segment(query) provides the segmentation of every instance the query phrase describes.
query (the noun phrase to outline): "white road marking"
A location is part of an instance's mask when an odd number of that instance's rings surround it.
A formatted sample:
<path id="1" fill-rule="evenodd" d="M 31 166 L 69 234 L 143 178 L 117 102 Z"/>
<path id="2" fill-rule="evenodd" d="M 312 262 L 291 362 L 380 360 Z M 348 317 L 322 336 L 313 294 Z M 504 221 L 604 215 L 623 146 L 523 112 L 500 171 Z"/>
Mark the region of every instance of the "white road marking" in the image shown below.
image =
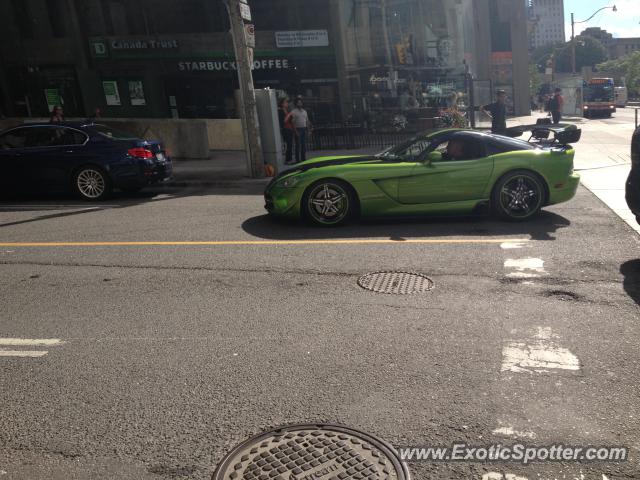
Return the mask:
<path id="1" fill-rule="evenodd" d="M 580 369 L 580 363 L 578 358 L 566 348 L 557 346 L 552 343 L 542 340 L 540 340 L 530 345 L 525 343 L 509 342 L 503 349 L 503 359 L 501 371 L 505 372 L 524 373 L 538 373 L 547 372 L 550 370 L 567 370 L 576 371 Z"/>
<path id="2" fill-rule="evenodd" d="M 526 258 L 522 259 L 507 259 L 504 264 L 504 268 L 508 270 L 513 270 L 507 274 L 507 277 L 512 278 L 537 278 L 547 273 L 544 268 L 544 260 L 537 258 Z"/>
<path id="3" fill-rule="evenodd" d="M 549 340 L 553 338 L 558 339 L 559 335 L 555 334 L 550 327 L 537 327 L 537 332 L 535 336 L 533 336 L 537 339 L 542 340 Z"/>
<path id="4" fill-rule="evenodd" d="M 505 426 L 494 429 L 492 433 L 495 435 L 499 435 L 504 436 L 520 438 L 535 439 L 536 435 L 532 432 L 527 432 L 517 431 L 511 427 Z"/>
<path id="5" fill-rule="evenodd" d="M 59 339 L 36 339 L 14 338 L 0 338 L 0 347 L 55 347 L 66 343 Z M 46 356 L 49 352 L 44 350 L 40 351 L 36 350 L 11 350 L 7 348 L 0 348 L 0 357 L 36 358 Z"/>
<path id="6" fill-rule="evenodd" d="M 0 357 L 12 357 L 33 358 L 37 358 L 42 357 L 48 354 L 48 351 L 37 351 L 15 350 L 8 350 L 0 349 Z"/>
<path id="7" fill-rule="evenodd" d="M 525 247 L 526 243 L 524 242 L 520 242 L 517 241 L 513 242 L 505 242 L 501 244 L 501 248 L 504 250 L 520 249 Z"/>
<path id="8" fill-rule="evenodd" d="M 64 342 L 59 339 L 33 339 L 11 338 L 0 338 L 0 346 L 58 346 L 63 344 Z"/>
<path id="9" fill-rule="evenodd" d="M 518 475 L 508 473 L 503 475 L 502 473 L 498 472 L 490 472 L 482 475 L 482 480 L 529 480 L 525 477 L 517 476 Z"/>

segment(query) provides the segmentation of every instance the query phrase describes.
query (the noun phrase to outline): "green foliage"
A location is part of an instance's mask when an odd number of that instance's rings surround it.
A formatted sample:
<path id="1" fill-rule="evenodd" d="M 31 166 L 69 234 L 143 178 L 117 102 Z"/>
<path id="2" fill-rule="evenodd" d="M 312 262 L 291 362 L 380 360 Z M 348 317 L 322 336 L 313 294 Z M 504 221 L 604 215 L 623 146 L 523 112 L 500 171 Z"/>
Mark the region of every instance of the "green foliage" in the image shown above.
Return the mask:
<path id="1" fill-rule="evenodd" d="M 597 65 L 598 71 L 606 72 L 618 77 L 625 77 L 630 95 L 635 96 L 640 95 L 640 51 L 636 51 L 624 57 L 615 60 L 611 60 Z"/>
<path id="2" fill-rule="evenodd" d="M 537 64 L 533 64 L 529 66 L 530 90 L 531 94 L 534 95 L 538 93 L 543 83 L 543 79 L 539 68 Z"/>
<path id="3" fill-rule="evenodd" d="M 576 71 L 580 72 L 583 67 L 594 67 L 607 59 L 607 51 L 600 41 L 594 38 L 587 36 L 578 36 L 575 41 L 576 45 Z M 572 49 L 571 42 L 567 42 L 564 46 L 556 50 L 555 54 L 556 64 L 556 70 L 559 72 L 571 72 L 572 67 L 571 56 Z"/>
<path id="4" fill-rule="evenodd" d="M 539 71 L 543 72 L 547 65 L 548 60 L 549 61 L 556 50 L 562 48 L 564 44 L 560 43 L 561 44 L 555 44 L 543 46 L 536 48 L 531 54 L 530 58 L 532 64 L 538 66 Z"/>

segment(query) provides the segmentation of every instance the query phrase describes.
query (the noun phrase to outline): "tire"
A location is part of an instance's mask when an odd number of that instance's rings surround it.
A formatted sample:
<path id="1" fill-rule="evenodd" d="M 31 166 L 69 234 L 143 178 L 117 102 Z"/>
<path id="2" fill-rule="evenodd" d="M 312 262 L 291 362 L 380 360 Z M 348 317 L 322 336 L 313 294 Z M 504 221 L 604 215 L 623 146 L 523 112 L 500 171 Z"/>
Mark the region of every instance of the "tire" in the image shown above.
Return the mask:
<path id="1" fill-rule="evenodd" d="M 509 221 L 525 221 L 537 216 L 545 203 L 546 195 L 546 189 L 543 181 L 539 176 L 532 172 L 527 170 L 517 170 L 507 174 L 500 179 L 495 186 L 492 196 L 492 210 L 499 218 Z"/>
<path id="2" fill-rule="evenodd" d="M 302 200 L 301 209 L 304 219 L 316 226 L 329 227 L 333 227 L 343 225 L 354 218 L 357 207 L 357 197 L 352 187 L 345 182 L 333 179 L 329 179 L 319 181 L 308 187 L 303 196 Z"/>
<path id="3" fill-rule="evenodd" d="M 101 201 L 109 198 L 112 192 L 112 185 L 111 180 L 106 172 L 100 167 L 92 165 L 86 165 L 77 170 L 73 177 L 73 188 L 76 194 L 85 201 Z"/>

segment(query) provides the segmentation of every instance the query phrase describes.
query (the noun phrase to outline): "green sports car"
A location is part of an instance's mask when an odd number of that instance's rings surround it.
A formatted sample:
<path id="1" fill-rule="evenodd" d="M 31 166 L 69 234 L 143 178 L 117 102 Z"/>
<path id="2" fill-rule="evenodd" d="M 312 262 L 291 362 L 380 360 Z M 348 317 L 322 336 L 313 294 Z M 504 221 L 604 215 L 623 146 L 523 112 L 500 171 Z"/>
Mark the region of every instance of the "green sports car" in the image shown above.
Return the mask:
<path id="1" fill-rule="evenodd" d="M 320 226 L 336 226 L 356 217 L 414 216 L 448 213 L 467 214 L 486 206 L 496 215 L 507 220 L 522 221 L 533 217 L 545 206 L 568 201 L 576 195 L 580 177 L 574 171 L 573 163 L 575 150 L 569 144 L 580 140 L 580 131 L 575 126 L 523 127 L 505 137 L 471 130 L 448 129 L 422 135 L 374 156 L 348 156 L 315 158 L 296 165 L 273 179 L 265 191 L 266 210 L 275 216 L 307 220 Z M 531 130 L 535 142 L 521 140 L 513 137 L 523 134 L 525 130 Z"/>

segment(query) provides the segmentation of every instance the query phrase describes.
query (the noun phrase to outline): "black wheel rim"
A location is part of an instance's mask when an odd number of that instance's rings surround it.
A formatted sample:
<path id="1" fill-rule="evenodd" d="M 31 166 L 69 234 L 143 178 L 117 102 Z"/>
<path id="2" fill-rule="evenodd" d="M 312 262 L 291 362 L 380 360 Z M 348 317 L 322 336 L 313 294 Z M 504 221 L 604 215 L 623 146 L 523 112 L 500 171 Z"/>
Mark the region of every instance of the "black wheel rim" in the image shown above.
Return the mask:
<path id="1" fill-rule="evenodd" d="M 318 223 L 329 225 L 336 224 L 343 220 L 348 215 L 349 209 L 349 197 L 345 189 L 338 185 L 331 183 L 324 183 L 314 187 L 310 193 L 308 200 L 308 210 L 311 217 Z"/>
<path id="2" fill-rule="evenodd" d="M 526 175 L 519 175 L 511 178 L 504 184 L 500 193 L 500 205 L 503 211 L 510 216 L 516 218 L 525 218 L 536 213 L 540 207 L 542 202 L 542 193 L 539 183 L 534 179 Z"/>

